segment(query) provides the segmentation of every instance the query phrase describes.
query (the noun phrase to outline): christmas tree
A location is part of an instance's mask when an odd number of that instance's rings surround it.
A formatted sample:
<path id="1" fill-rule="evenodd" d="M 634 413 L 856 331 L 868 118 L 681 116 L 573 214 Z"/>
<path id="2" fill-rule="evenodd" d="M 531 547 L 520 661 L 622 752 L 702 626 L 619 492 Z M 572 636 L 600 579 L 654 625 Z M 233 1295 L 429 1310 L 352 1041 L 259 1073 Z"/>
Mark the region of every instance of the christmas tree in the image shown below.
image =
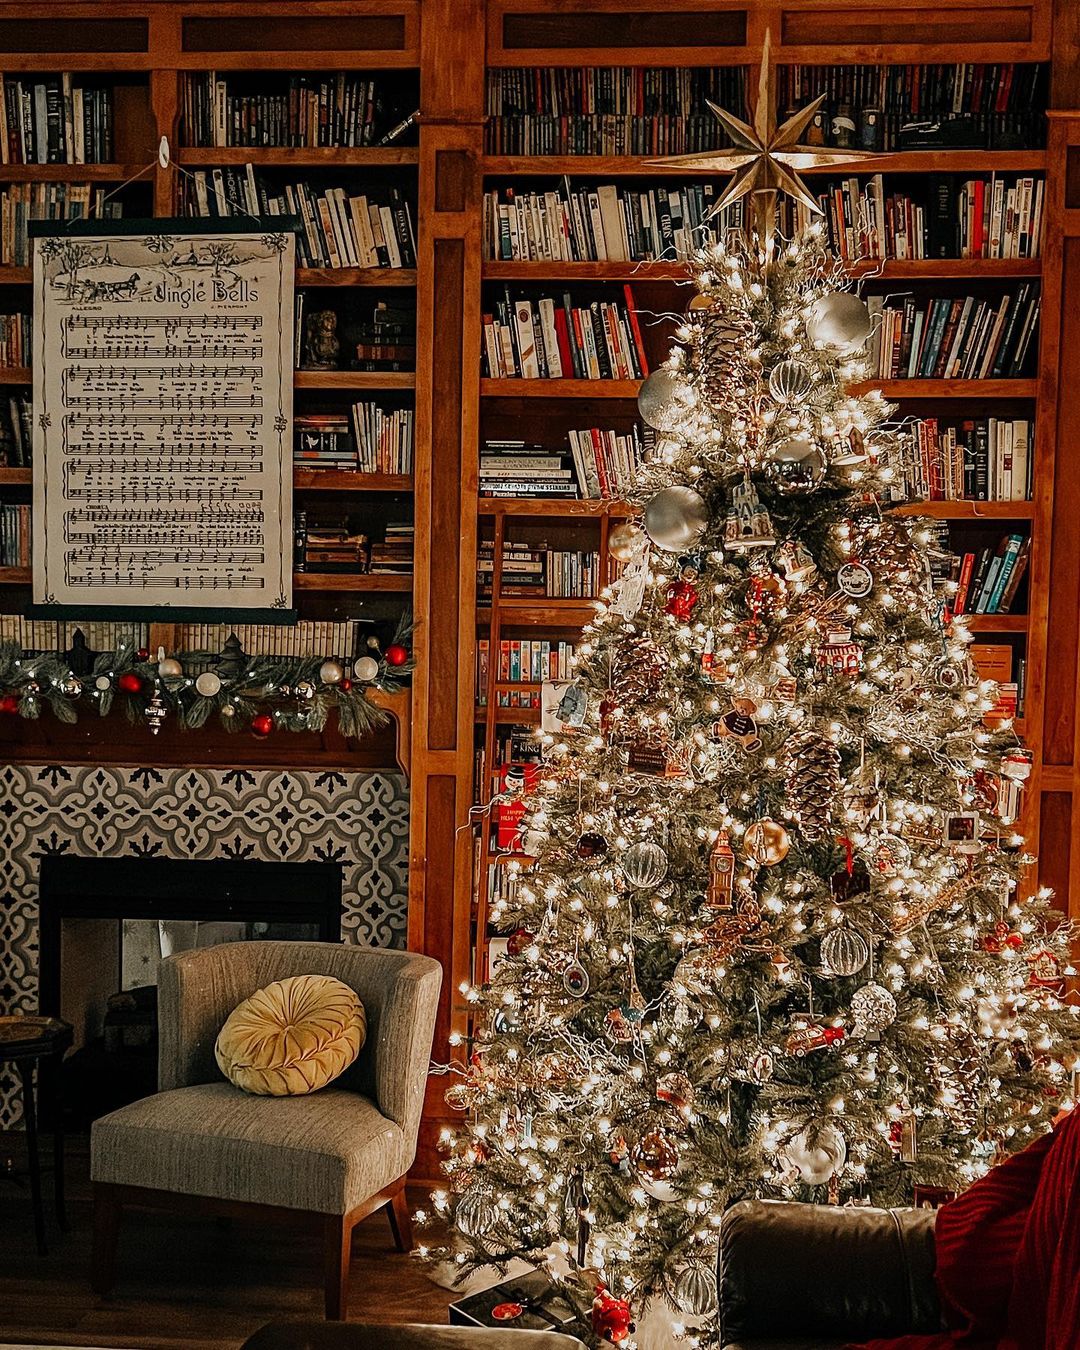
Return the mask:
<path id="1" fill-rule="evenodd" d="M 761 213 L 749 237 L 711 243 L 693 260 L 694 291 L 668 361 L 642 385 L 639 410 L 660 438 L 630 497 L 638 516 L 611 532 L 611 551 L 625 566 L 578 646 L 574 683 L 559 709 L 576 726 L 546 738 L 543 766 L 527 798 L 522 860 L 491 921 L 510 941 L 487 986 L 469 991 L 477 1028 L 467 1062 L 447 1096 L 464 1123 L 446 1142 L 448 1187 L 435 1204 L 451 1221 L 462 1267 L 558 1254 L 602 1283 L 596 1324 L 616 1341 L 628 1334 L 610 1304 L 664 1298 L 698 1344 L 714 1336 L 716 1235 L 726 1206 L 744 1196 L 838 1203 L 912 1204 L 915 1186 L 964 1189 L 1001 1155 L 1027 1145 L 1070 1099 L 1078 1011 L 1063 1003 L 1071 934 L 1035 883 L 1016 823 L 1030 760 L 977 671 L 925 523 L 897 508 L 903 429 L 878 391 L 863 385 L 870 314 L 812 228 L 790 243 L 774 238 Z"/>

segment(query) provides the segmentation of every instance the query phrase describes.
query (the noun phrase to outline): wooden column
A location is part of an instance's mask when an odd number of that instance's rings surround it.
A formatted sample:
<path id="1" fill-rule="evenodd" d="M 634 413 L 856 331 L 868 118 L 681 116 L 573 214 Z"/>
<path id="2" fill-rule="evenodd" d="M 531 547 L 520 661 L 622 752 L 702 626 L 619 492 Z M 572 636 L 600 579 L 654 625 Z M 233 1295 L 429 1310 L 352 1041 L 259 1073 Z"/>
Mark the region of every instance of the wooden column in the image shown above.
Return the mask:
<path id="1" fill-rule="evenodd" d="M 446 1060 L 450 1030 L 464 1028 L 464 1011 L 459 987 L 470 978 L 471 832 L 466 827 L 472 795 L 474 725 L 475 579 L 480 326 L 481 165 L 484 76 L 484 9 L 482 0 L 426 0 L 422 12 L 417 328 L 415 513 L 416 537 L 414 598 L 418 665 L 413 685 L 409 945 L 442 960 L 445 978 L 432 1056 Z M 434 1142 L 446 1113 L 442 1100 L 446 1079 L 431 1079 L 415 1173 L 431 1179 L 439 1174 Z"/>

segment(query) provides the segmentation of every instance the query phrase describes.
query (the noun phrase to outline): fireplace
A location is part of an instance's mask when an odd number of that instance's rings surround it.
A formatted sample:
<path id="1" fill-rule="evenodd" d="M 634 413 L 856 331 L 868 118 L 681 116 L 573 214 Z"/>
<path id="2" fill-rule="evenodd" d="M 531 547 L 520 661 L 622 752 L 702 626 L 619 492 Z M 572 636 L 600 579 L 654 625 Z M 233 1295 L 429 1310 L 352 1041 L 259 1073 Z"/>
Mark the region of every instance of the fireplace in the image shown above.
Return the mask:
<path id="1" fill-rule="evenodd" d="M 229 859 L 206 861 L 136 857 L 90 859 L 54 854 L 41 859 L 39 902 L 39 1002 L 42 1013 L 64 1017 L 75 1026 L 75 1049 L 65 1066 L 65 1095 L 73 1128 L 85 1128 L 94 1117 L 156 1090 L 156 977 L 152 968 L 139 988 L 123 988 L 124 929 L 134 923 L 157 925 L 162 953 L 221 940 L 278 938 L 341 941 L 343 865 L 322 861 L 278 863 Z"/>

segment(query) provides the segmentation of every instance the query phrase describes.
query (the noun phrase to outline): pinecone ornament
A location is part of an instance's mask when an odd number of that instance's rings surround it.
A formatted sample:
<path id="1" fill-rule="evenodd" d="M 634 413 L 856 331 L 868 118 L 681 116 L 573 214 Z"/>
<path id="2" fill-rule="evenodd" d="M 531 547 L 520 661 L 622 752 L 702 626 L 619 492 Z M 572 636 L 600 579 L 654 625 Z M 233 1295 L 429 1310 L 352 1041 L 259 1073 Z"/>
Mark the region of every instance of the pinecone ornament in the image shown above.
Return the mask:
<path id="1" fill-rule="evenodd" d="M 709 306 L 692 310 L 696 330 L 696 363 L 699 374 L 699 389 L 712 410 L 724 408 L 734 411 L 745 396 L 752 374 L 746 355 L 753 343 L 753 326 L 745 314 L 727 309 L 716 300 Z"/>
<path id="2" fill-rule="evenodd" d="M 658 698 L 663 677 L 664 663 L 656 646 L 646 634 L 639 633 L 622 643 L 615 655 L 611 678 L 611 687 L 618 704 L 625 708 L 634 703 L 654 703 Z"/>
<path id="3" fill-rule="evenodd" d="M 931 1071 L 942 1100 L 942 1106 L 950 1122 L 958 1131 L 971 1132 L 978 1123 L 978 1107 L 985 1076 L 984 1061 L 979 1039 L 962 1027 L 949 1025 L 936 1029 L 944 1034 L 933 1038 L 935 1054 L 931 1062 Z"/>
<path id="4" fill-rule="evenodd" d="M 840 789 L 840 755 L 835 745 L 813 729 L 794 733 L 785 747 L 787 804 L 803 837 L 810 843 L 819 842 L 828 832 L 833 803 Z"/>

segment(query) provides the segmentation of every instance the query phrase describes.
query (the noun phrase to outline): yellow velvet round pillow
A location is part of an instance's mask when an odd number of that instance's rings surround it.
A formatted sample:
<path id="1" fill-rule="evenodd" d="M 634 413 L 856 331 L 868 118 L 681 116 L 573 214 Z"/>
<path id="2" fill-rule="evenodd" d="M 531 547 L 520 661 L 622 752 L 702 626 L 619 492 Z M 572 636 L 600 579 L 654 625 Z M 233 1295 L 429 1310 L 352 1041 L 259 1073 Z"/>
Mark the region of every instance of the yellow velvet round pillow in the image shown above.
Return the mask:
<path id="1" fill-rule="evenodd" d="M 366 1038 L 366 1013 L 356 992 L 337 978 L 320 975 L 301 975 L 272 983 L 243 1001 L 227 1018 L 214 1045 L 217 1064 L 229 1081 L 245 1092 L 260 1095 L 301 1095 L 317 1091 L 335 1079 L 355 1061 Z"/>

